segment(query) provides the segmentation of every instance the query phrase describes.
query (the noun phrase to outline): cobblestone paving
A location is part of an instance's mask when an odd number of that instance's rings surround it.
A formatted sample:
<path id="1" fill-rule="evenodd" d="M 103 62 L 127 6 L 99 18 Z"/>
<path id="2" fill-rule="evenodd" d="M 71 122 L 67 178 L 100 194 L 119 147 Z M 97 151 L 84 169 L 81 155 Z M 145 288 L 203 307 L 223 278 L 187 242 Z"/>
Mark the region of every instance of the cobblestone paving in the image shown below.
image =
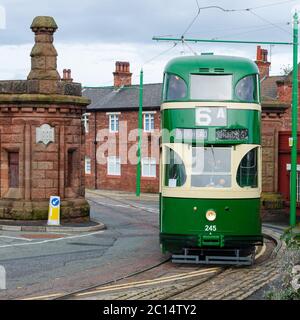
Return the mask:
<path id="1" fill-rule="evenodd" d="M 93 296 L 92 299 L 99 299 L 104 300 L 108 299 L 115 300 L 141 300 L 145 299 L 150 300 L 229 300 L 242 300 L 247 298 L 255 292 L 274 280 L 279 276 L 278 271 L 278 265 L 280 261 L 280 253 L 284 250 L 285 246 L 279 241 L 280 245 L 274 251 L 272 257 L 261 263 L 250 267 L 242 267 L 218 268 L 215 272 L 208 275 L 199 275 L 199 277 L 186 281 L 175 281 L 165 285 L 157 285 L 144 288 L 130 288 L 130 283 L 128 288 L 114 292 L 100 292 Z M 279 235 L 273 232 L 268 232 L 278 239 Z M 91 299 L 88 295 L 86 299 Z"/>
<path id="2" fill-rule="evenodd" d="M 255 267 L 244 269 L 230 269 L 223 272 L 201 286 L 198 286 L 175 296 L 171 299 L 193 299 L 202 300 L 200 299 L 215 300 L 227 299 L 234 300 L 241 300 L 245 299 L 259 289 L 273 280 L 278 276 L 276 265 L 276 261 L 270 261 L 272 262 Z"/>

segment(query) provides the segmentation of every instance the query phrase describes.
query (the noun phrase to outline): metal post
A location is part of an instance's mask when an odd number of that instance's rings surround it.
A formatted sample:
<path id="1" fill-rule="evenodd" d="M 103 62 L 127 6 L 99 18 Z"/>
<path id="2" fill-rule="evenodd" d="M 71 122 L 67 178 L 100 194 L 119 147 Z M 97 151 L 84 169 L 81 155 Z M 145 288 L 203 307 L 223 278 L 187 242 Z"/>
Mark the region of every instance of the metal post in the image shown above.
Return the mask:
<path id="1" fill-rule="evenodd" d="M 290 188 L 290 226 L 293 227 L 296 225 L 296 216 L 297 194 L 297 136 L 298 114 L 298 14 L 296 11 L 293 17 L 293 69 L 292 92 L 292 137 L 291 160 Z"/>
<path id="2" fill-rule="evenodd" d="M 207 43 L 224 43 L 231 44 L 229 43 L 238 44 L 256 44 L 275 45 L 291 45 L 294 43 L 288 42 L 284 42 L 264 41 L 255 41 L 235 40 L 224 40 L 204 39 L 200 39 L 180 38 L 171 38 L 157 37 L 153 37 L 152 40 L 161 41 L 181 42 L 183 41 L 186 42 L 193 42 L 198 43 L 196 42 Z"/>
<path id="3" fill-rule="evenodd" d="M 141 180 L 141 156 L 142 136 L 142 120 L 143 100 L 143 71 L 141 68 L 140 74 L 140 78 L 139 97 L 139 105 L 138 124 L 138 140 L 137 159 L 137 164 L 136 183 L 136 196 L 140 196 Z"/>

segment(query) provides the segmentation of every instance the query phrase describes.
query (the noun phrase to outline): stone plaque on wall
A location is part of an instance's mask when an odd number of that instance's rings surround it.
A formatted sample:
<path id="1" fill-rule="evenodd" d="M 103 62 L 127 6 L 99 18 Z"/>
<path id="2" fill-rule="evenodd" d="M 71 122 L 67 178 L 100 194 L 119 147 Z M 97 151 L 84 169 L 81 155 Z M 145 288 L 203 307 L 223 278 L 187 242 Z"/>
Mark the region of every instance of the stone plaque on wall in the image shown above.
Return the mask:
<path id="1" fill-rule="evenodd" d="M 38 128 L 36 128 L 36 143 L 42 143 L 46 145 L 46 147 L 49 143 L 54 142 L 54 128 L 53 128 L 48 124 L 44 124 Z"/>

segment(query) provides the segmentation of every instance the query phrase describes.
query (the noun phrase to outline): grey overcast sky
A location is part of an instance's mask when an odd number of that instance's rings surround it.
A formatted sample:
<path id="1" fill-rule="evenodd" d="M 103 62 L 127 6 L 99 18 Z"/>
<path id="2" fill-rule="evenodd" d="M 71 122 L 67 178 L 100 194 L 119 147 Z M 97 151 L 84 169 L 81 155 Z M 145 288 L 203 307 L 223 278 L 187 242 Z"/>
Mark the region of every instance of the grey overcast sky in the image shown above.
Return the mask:
<path id="1" fill-rule="evenodd" d="M 193 44 L 185 45 L 179 44 L 163 54 L 168 48 L 172 48 L 173 43 L 160 43 L 150 40 L 155 35 L 181 36 L 196 15 L 199 7 L 212 6 L 220 6 L 225 9 L 233 9 L 241 11 L 227 12 L 217 9 L 201 10 L 192 27 L 186 32 L 185 37 L 255 40 L 274 41 L 292 41 L 292 9 L 296 6 L 300 6 L 300 0 L 291 1 L 277 0 L 250 0 L 245 1 L 223 0 L 216 1 L 200 0 L 89 0 L 25 0 L 0 0 L 0 20 L 4 21 L 1 12 L 5 11 L 6 21 L 5 29 L 0 29 L 0 79 L 25 79 L 30 69 L 30 53 L 33 43 L 33 34 L 29 28 L 33 18 L 38 15 L 49 15 L 54 17 L 59 28 L 55 35 L 55 45 L 59 54 L 58 67 L 60 72 L 65 68 L 71 68 L 73 78 L 87 86 L 103 86 L 112 84 L 112 76 L 115 60 L 130 61 L 134 84 L 138 82 L 138 72 L 143 65 L 146 83 L 161 82 L 164 65 L 173 57 L 210 51 L 219 54 L 244 56 L 255 60 L 256 45 Z M 272 66 L 271 74 L 281 74 L 281 68 L 292 64 L 292 48 L 288 46 L 265 46 L 270 52 Z M 241 10 L 246 8 L 254 8 L 249 11 Z"/>

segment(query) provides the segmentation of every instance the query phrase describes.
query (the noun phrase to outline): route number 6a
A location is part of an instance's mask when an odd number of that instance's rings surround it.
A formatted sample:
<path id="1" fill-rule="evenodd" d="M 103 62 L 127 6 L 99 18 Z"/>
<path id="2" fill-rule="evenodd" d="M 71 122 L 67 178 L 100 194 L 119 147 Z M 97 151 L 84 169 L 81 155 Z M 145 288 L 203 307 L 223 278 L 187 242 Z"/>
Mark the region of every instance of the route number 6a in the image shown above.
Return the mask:
<path id="1" fill-rule="evenodd" d="M 209 232 L 216 231 L 217 229 L 216 225 L 205 225 L 205 231 L 211 231 Z"/>
<path id="2" fill-rule="evenodd" d="M 227 116 L 226 107 L 197 107 L 195 113 L 195 122 L 197 126 L 226 126 L 227 124 Z"/>

